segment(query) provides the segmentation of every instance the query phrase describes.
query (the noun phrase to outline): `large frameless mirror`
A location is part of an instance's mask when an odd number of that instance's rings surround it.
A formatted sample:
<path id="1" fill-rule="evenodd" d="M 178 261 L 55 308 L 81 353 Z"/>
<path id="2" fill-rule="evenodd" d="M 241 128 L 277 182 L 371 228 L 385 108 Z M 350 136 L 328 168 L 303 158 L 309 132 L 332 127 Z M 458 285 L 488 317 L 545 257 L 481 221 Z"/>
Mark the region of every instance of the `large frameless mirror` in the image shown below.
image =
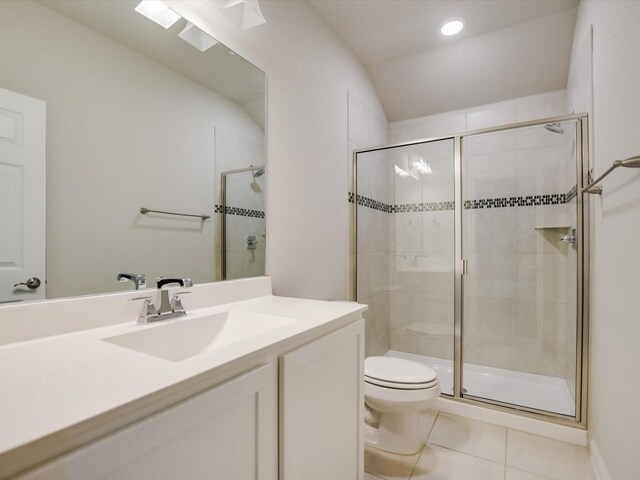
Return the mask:
<path id="1" fill-rule="evenodd" d="M 264 191 L 266 178 L 265 125 L 265 74 L 178 14 L 155 2 L 135 0 L 105 1 L 79 0 L 9 0 L 0 2 L 0 40 L 4 46 L 0 54 L 0 286 L 0 304 L 119 291 L 142 286 L 139 281 L 118 281 L 119 274 L 145 274 L 147 286 L 154 287 L 157 276 L 190 277 L 195 284 L 222 280 L 223 259 L 234 278 L 264 274 Z M 223 172 L 246 171 L 227 183 L 234 193 L 225 200 L 222 188 Z M 231 227 L 222 237 L 223 217 Z"/>

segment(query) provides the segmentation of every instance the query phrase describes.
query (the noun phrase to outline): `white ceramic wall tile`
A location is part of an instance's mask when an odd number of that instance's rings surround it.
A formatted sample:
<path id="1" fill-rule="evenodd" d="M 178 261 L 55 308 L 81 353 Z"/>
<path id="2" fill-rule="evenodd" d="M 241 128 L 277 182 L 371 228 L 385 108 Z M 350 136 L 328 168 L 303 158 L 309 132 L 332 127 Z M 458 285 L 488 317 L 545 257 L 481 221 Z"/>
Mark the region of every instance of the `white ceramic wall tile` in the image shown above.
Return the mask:
<path id="1" fill-rule="evenodd" d="M 464 155 L 464 199 L 471 200 L 516 196 L 518 189 L 518 153 L 514 151 L 481 155 Z"/>
<path id="2" fill-rule="evenodd" d="M 516 122 L 518 118 L 517 107 L 515 104 L 501 104 L 503 105 L 492 107 L 488 106 L 488 108 L 473 112 L 467 113 L 467 126 L 468 130 L 474 130 L 497 126 Z"/>
<path id="3" fill-rule="evenodd" d="M 567 106 L 567 95 L 565 91 L 558 91 L 560 92 L 531 97 L 527 99 L 523 99 L 517 106 L 517 121 L 527 121 L 556 116 L 564 115 L 568 113 Z"/>
<path id="4" fill-rule="evenodd" d="M 534 473 L 556 480 L 595 480 L 588 450 L 585 448 L 513 430 L 508 430 L 507 439 L 507 465 L 523 470 Z"/>
<path id="5" fill-rule="evenodd" d="M 357 224 L 358 222 L 358 236 L 357 240 L 358 246 L 358 253 L 387 253 L 389 250 L 389 240 L 388 236 L 390 217 L 388 213 L 370 208 L 362 207 L 358 207 Z"/>
<path id="6" fill-rule="evenodd" d="M 517 159 L 518 169 L 518 196 L 553 194 L 565 194 L 569 191 L 567 175 L 567 165 L 571 164 L 575 170 L 575 159 L 567 154 L 565 145 L 537 148 L 519 149 Z"/>
<path id="7" fill-rule="evenodd" d="M 491 209 L 472 209 L 464 211 L 464 222 L 465 229 L 463 238 L 464 242 L 463 250 L 465 254 L 472 253 L 518 253 L 518 211 L 523 208 L 493 208 Z"/>
<path id="8" fill-rule="evenodd" d="M 521 254 L 518 256 L 517 275 L 517 287 L 519 299 L 540 300 L 546 302 L 557 302 L 564 303 L 566 300 L 566 282 L 567 272 L 565 255 L 559 254 Z"/>
<path id="9" fill-rule="evenodd" d="M 451 112 L 427 117 L 421 120 L 422 130 L 422 136 L 425 138 L 431 138 L 460 133 L 468 130 L 466 114 L 462 113 Z"/>
<path id="10" fill-rule="evenodd" d="M 389 143 L 399 143 L 418 139 L 422 137 L 422 131 L 421 124 L 418 122 L 414 123 L 408 124 L 391 124 L 389 128 Z"/>
<path id="11" fill-rule="evenodd" d="M 505 465 L 485 460 L 480 458 L 432 445 L 427 445 L 416 465 L 412 476 L 412 480 L 504 480 Z"/>
<path id="12" fill-rule="evenodd" d="M 418 212 L 413 212 L 409 213 L 401 213 L 395 214 L 396 233 L 395 240 L 395 248 L 398 255 L 406 255 L 411 254 L 415 256 L 421 254 L 422 242 L 422 213 Z"/>
<path id="13" fill-rule="evenodd" d="M 506 435 L 506 428 L 446 414 L 439 414 L 428 440 L 432 444 L 499 463 L 505 463 Z"/>
<path id="14" fill-rule="evenodd" d="M 518 286 L 517 280 L 518 276 L 518 255 L 514 254 L 482 253 L 468 255 L 468 272 L 464 279 L 465 295 L 467 296 L 500 298 L 505 299 L 513 299 L 517 298 Z"/>
<path id="15" fill-rule="evenodd" d="M 430 211 L 422 213 L 422 253 L 427 256 L 430 254 L 453 253 L 455 244 L 454 231 L 455 223 L 454 210 L 447 210 L 445 211 Z"/>

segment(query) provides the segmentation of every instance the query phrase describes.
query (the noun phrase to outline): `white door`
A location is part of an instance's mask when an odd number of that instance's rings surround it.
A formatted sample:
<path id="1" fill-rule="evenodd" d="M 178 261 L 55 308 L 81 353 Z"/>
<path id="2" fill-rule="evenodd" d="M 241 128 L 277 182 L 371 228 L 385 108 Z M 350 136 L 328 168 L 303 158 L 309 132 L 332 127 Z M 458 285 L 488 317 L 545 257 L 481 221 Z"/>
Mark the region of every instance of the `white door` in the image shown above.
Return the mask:
<path id="1" fill-rule="evenodd" d="M 46 105 L 43 101 L 0 88 L 0 303 L 45 299 L 45 222 L 46 216 L 45 133 Z"/>

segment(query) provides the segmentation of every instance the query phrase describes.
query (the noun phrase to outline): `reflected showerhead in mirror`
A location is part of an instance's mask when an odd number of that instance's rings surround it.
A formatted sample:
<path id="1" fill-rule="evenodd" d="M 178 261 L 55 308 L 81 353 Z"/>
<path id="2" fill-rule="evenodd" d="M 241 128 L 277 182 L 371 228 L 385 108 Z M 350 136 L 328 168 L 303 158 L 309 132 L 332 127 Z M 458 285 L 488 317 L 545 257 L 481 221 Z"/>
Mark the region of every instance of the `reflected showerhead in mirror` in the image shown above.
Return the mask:
<path id="1" fill-rule="evenodd" d="M 250 185 L 251 188 L 254 192 L 258 193 L 262 192 L 262 190 L 261 186 L 257 183 L 256 179 L 261 177 L 264 175 L 265 171 L 265 167 L 260 166 L 262 167 L 256 167 L 251 169 L 252 175 L 252 181 Z M 253 167 L 253 165 L 250 166 Z"/>
<path id="2" fill-rule="evenodd" d="M 564 130 L 560 123 L 561 122 L 555 122 L 548 124 L 544 125 L 544 128 L 549 131 L 558 134 L 563 134 Z"/>

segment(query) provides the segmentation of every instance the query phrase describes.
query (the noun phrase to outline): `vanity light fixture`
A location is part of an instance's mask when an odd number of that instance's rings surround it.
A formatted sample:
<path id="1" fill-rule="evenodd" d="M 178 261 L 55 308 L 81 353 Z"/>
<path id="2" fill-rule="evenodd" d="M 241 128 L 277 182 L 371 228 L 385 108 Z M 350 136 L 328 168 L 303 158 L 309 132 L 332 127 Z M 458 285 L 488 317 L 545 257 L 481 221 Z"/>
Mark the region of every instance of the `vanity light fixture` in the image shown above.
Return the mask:
<path id="1" fill-rule="evenodd" d="M 141 14 L 156 23 L 167 29 L 177 22 L 182 17 L 172 10 L 161 0 L 143 0 L 135 7 L 135 11 Z"/>
<path id="2" fill-rule="evenodd" d="M 463 30 L 464 26 L 464 21 L 459 18 L 453 18 L 446 21 L 441 25 L 440 30 L 441 34 L 445 36 L 452 36 L 457 34 Z"/>
<path id="3" fill-rule="evenodd" d="M 243 30 L 267 23 L 261 11 L 258 0 L 226 0 L 221 7 L 223 12 L 241 29 Z"/>
<path id="4" fill-rule="evenodd" d="M 204 52 L 218 43 L 218 41 L 191 23 L 189 21 L 181 32 L 180 32 L 178 36 L 202 52 Z"/>

